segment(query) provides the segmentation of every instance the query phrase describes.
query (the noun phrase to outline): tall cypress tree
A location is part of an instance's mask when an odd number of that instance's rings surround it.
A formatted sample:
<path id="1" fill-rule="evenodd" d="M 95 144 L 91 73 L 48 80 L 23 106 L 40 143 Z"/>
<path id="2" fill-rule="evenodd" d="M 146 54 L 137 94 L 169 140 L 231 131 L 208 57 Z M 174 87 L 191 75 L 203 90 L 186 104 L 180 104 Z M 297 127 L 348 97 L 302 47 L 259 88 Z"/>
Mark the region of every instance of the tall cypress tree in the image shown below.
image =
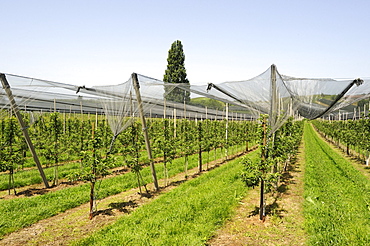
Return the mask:
<path id="1" fill-rule="evenodd" d="M 183 51 L 183 46 L 181 41 L 177 40 L 172 43 L 170 50 L 168 52 L 168 56 L 167 60 L 168 64 L 164 76 L 163 81 L 170 83 L 182 83 L 190 85 L 188 80 L 184 63 L 185 59 L 185 55 Z M 166 99 L 170 101 L 178 102 L 183 103 L 183 102 L 188 103 L 190 100 L 190 92 L 184 90 L 180 88 L 174 88 L 171 92 L 167 92 L 171 89 L 166 87 Z"/>

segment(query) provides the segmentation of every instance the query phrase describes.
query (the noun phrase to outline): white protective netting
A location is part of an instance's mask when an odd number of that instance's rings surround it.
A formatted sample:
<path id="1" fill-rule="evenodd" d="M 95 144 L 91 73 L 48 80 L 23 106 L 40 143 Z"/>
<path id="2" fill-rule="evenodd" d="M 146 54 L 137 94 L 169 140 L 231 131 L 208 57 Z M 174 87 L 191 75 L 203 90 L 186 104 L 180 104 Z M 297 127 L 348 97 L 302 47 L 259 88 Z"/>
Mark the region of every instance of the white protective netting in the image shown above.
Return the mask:
<path id="1" fill-rule="evenodd" d="M 310 119 L 326 116 L 341 108 L 342 113 L 353 114 L 353 108 L 359 107 L 355 103 L 364 100 L 368 100 L 370 93 L 370 79 L 356 79 L 338 80 L 321 78 L 317 79 L 309 78 L 295 78 L 278 74 L 275 64 L 273 65 L 263 73 L 249 80 L 226 82 L 219 84 L 208 84 L 207 89 L 199 87 L 192 87 L 192 91 L 199 94 L 236 105 L 257 113 L 269 114 L 271 127 L 273 132 L 281 126 L 287 118 L 295 114 L 296 115 Z M 366 107 L 363 111 L 367 114 Z"/>
<path id="2" fill-rule="evenodd" d="M 138 74 L 138 78 L 144 111 L 146 117 L 172 117 L 196 119 L 223 119 L 227 118 L 241 120 L 258 118 L 260 113 L 270 114 L 270 124 L 273 131 L 279 128 L 288 117 L 294 115 L 312 119 L 319 117 L 337 116 L 346 114 L 348 118 L 356 117 L 356 110 L 367 113 L 366 107 L 370 93 L 370 79 L 350 79 L 346 80 L 299 78 L 281 75 L 273 65 L 263 73 L 251 79 L 240 81 L 234 81 L 217 84 L 210 83 L 203 85 L 170 84 Z M 7 74 L 4 75 L 9 84 L 19 109 L 27 111 L 51 112 L 55 111 L 62 112 L 90 113 L 105 114 L 111 126 L 113 134 L 117 135 L 131 123 L 130 117 L 138 116 L 138 108 L 136 96 L 132 81 L 132 76 L 125 82 L 121 84 L 108 86 L 95 86 L 91 88 Z M 190 103 L 166 101 L 166 94 L 175 88 L 178 94 L 183 90 L 191 93 Z M 2 112 L 11 107 L 4 89 L 0 90 L 0 107 Z M 197 99 L 207 98 L 207 103 L 218 101 L 218 106 L 209 106 L 208 104 L 194 103 Z M 360 100 L 362 108 L 360 109 Z"/>

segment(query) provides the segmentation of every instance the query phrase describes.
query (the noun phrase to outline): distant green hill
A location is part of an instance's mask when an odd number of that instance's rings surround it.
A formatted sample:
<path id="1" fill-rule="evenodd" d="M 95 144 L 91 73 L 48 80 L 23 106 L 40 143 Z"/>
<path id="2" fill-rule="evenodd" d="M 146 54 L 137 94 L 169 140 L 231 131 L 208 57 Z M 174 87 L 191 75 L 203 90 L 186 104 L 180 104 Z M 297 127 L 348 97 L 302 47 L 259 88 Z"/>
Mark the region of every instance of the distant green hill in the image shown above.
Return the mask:
<path id="1" fill-rule="evenodd" d="M 200 98 L 195 98 L 191 99 L 190 104 L 196 106 L 202 107 L 206 107 L 210 109 L 212 109 L 223 110 L 225 107 L 225 103 L 214 99 L 203 97 L 198 97 Z"/>

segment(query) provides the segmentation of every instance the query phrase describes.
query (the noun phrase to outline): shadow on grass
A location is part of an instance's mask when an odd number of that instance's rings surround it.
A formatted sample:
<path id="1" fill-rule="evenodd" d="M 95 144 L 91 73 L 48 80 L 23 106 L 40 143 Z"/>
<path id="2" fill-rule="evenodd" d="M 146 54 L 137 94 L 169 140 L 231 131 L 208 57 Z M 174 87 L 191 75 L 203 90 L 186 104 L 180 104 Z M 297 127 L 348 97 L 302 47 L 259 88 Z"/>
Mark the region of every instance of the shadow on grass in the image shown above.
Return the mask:
<path id="1" fill-rule="evenodd" d="M 115 209 L 123 213 L 130 213 L 134 208 L 138 207 L 138 204 L 136 202 L 132 201 L 127 201 L 129 202 L 126 202 L 110 203 L 109 206 L 111 208 L 99 211 L 96 212 L 100 214 L 108 212 L 107 216 L 108 215 L 113 215 L 113 214 L 112 210 Z"/>
<path id="2" fill-rule="evenodd" d="M 30 197 L 36 195 L 41 195 L 45 194 L 49 192 L 49 190 L 44 188 L 40 189 L 35 188 L 31 188 L 20 192 L 17 192 L 16 196 L 21 196 L 23 195 L 27 197 Z"/>
<path id="3" fill-rule="evenodd" d="M 266 205 L 266 209 L 265 214 L 267 216 L 274 216 L 279 218 L 283 218 L 284 216 L 282 215 L 288 211 L 279 207 L 278 203 L 276 201 L 278 200 L 276 200 L 271 204 Z M 253 217 L 259 215 L 259 207 L 255 206 L 254 210 L 253 210 L 249 213 L 248 218 Z"/>
<path id="4" fill-rule="evenodd" d="M 65 181 L 61 182 L 57 185 L 52 185 L 47 188 L 29 188 L 25 190 L 18 192 L 14 195 L 18 196 L 22 196 L 29 197 L 37 195 L 43 195 L 50 192 L 55 191 L 59 189 L 63 189 L 67 187 L 76 185 L 83 182 L 75 181 Z"/>

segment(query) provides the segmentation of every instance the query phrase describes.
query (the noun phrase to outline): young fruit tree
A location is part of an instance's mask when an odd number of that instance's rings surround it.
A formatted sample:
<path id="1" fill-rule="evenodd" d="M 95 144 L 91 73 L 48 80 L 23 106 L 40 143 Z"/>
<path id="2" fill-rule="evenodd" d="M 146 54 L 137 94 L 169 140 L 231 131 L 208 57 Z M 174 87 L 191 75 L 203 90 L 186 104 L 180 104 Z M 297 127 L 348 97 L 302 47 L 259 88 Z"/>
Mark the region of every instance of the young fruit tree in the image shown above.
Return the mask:
<path id="1" fill-rule="evenodd" d="M 95 186 L 97 182 L 103 180 L 101 179 L 110 173 L 111 164 L 112 164 L 110 155 L 104 156 L 105 153 L 102 149 L 102 139 L 94 135 L 94 126 L 92 129 L 92 138 L 88 142 L 88 150 L 84 151 L 81 151 L 82 156 L 81 163 L 81 170 L 73 174 L 70 178 L 71 181 L 81 180 L 86 182 L 90 182 L 90 209 L 89 218 L 92 219 L 95 211 L 97 210 L 95 202 L 96 198 Z"/>

